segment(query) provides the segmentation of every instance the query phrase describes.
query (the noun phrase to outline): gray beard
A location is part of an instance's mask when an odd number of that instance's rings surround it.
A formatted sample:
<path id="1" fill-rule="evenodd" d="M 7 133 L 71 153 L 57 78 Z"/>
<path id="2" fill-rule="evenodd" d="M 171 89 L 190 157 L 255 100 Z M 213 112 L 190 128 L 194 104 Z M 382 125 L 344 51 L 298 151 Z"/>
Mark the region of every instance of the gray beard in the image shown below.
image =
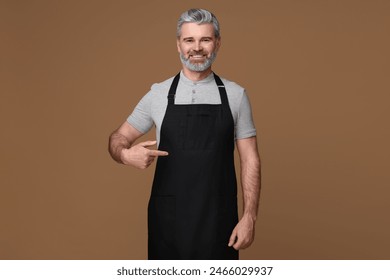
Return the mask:
<path id="1" fill-rule="evenodd" d="M 216 54 L 217 53 L 213 52 L 210 57 L 205 59 L 204 63 L 200 63 L 196 64 L 191 63 L 189 58 L 185 58 L 180 52 L 180 58 L 182 63 L 190 70 L 196 72 L 202 72 L 208 69 L 212 64 L 216 58 Z"/>

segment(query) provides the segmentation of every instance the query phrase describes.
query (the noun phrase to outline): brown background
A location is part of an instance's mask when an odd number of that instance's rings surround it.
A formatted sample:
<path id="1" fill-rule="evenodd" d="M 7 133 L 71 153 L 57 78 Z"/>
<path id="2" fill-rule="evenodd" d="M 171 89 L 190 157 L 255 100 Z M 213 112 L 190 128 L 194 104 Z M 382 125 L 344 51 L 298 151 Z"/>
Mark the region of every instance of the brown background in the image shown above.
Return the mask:
<path id="1" fill-rule="evenodd" d="M 390 259 L 390 229 L 388 218 L 390 207 L 389 143 L 390 9 L 390 1 L 286 1 L 64 1 L 0 1 L 1 89 L 0 259 L 146 259 L 146 209 L 154 167 L 141 171 L 116 164 L 107 153 L 107 136 L 124 121 L 135 105 L 154 82 L 165 80 L 179 71 L 180 65 L 175 45 L 176 21 L 181 12 L 194 6 L 211 9 L 221 21 L 223 44 L 214 68 L 217 73 L 246 87 L 251 100 L 257 129 L 263 169 L 262 193 L 256 240 L 252 247 L 240 253 L 243 259 Z M 154 131 L 141 139 L 154 139 Z"/>

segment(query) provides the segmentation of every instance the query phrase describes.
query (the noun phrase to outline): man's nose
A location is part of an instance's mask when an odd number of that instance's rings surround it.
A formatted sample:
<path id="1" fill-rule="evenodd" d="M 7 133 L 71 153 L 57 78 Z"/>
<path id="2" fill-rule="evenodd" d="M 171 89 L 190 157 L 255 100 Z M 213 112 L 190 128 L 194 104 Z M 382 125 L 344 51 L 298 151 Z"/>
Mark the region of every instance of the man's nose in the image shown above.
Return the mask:
<path id="1" fill-rule="evenodd" d="M 196 41 L 194 44 L 193 50 L 196 51 L 201 51 L 202 50 L 202 46 L 200 41 Z"/>

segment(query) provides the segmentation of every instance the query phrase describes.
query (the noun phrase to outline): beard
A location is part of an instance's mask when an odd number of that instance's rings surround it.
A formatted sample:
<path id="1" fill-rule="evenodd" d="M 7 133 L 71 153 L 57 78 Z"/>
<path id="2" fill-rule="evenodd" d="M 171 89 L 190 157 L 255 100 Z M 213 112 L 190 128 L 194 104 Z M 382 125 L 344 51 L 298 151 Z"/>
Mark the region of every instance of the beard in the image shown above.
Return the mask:
<path id="1" fill-rule="evenodd" d="M 190 62 L 190 57 L 186 58 L 183 54 L 180 53 L 180 59 L 183 65 L 184 65 L 190 70 L 196 72 L 202 72 L 209 68 L 212 64 L 216 58 L 217 55 L 216 52 L 213 52 L 208 59 L 206 56 L 204 63 L 197 63 L 195 64 Z"/>

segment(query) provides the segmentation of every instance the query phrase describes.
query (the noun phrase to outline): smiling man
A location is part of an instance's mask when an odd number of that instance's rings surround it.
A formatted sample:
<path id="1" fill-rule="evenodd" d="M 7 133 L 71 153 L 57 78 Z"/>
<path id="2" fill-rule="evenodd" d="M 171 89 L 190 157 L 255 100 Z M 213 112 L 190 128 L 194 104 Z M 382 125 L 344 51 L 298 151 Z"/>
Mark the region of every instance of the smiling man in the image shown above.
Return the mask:
<path id="1" fill-rule="evenodd" d="M 109 150 L 111 155 L 117 162 L 141 169 L 149 167 L 154 160 L 158 157 L 148 208 L 148 259 L 238 259 L 238 250 L 247 248 L 253 242 L 260 190 L 260 161 L 257 148 L 256 131 L 252 119 L 251 108 L 245 90 L 235 83 L 218 77 L 211 68 L 221 44 L 219 23 L 213 14 L 204 9 L 192 9 L 182 13 L 177 25 L 177 47 L 183 67 L 179 74 L 160 83 L 154 84 L 149 92 L 142 98 L 126 121 L 110 135 Z M 237 187 L 234 163 L 234 148 L 236 144 L 239 153 L 244 210 L 242 217 L 238 220 L 237 203 Z M 156 126 L 156 141 L 148 141 L 134 144 L 136 140 L 151 129 Z M 158 150 L 152 148 L 157 142 Z"/>

